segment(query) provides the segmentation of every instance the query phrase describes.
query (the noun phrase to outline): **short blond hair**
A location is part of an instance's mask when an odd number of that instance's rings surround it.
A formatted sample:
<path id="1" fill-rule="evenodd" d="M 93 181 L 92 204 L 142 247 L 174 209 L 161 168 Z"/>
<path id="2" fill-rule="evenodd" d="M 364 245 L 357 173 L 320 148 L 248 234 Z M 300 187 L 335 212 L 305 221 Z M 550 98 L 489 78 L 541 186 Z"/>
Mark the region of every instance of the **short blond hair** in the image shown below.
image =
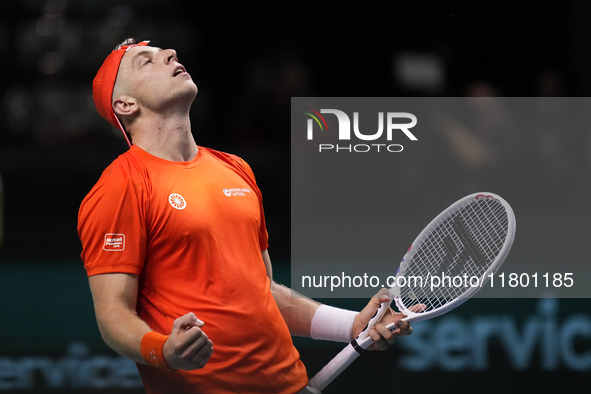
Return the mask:
<path id="1" fill-rule="evenodd" d="M 129 45 L 134 45 L 139 43 L 140 41 L 141 40 L 131 37 L 125 39 L 119 44 L 118 44 L 114 50 L 119 50 L 121 47 Z"/>

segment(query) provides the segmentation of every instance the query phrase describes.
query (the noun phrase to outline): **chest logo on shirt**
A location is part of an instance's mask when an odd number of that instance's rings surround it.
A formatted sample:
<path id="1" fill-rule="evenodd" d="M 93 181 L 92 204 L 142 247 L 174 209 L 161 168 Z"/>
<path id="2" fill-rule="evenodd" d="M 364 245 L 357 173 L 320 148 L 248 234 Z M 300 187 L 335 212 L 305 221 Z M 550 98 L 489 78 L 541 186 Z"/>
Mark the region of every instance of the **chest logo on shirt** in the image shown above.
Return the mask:
<path id="1" fill-rule="evenodd" d="M 251 190 L 246 188 L 225 188 L 227 189 L 223 189 L 223 193 L 228 197 L 237 196 L 246 196 L 246 193 L 251 193 Z"/>
<path id="2" fill-rule="evenodd" d="M 170 194 L 168 200 L 171 206 L 176 209 L 178 210 L 182 210 L 186 208 L 186 202 L 184 198 L 179 194 L 175 193 L 171 193 L 173 194 Z"/>

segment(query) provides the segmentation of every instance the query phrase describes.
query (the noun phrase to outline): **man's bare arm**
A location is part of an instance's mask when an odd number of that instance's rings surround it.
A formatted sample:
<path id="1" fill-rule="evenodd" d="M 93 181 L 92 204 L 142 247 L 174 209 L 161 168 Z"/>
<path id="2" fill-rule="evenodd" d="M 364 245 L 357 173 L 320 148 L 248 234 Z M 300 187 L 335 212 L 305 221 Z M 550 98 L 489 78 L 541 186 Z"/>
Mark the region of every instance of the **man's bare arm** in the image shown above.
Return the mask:
<path id="1" fill-rule="evenodd" d="M 138 279 L 137 275 L 118 273 L 90 276 L 89 281 L 95 307 L 95 311 L 100 332 L 107 345 L 121 355 L 139 363 L 148 364 L 141 355 L 141 341 L 144 335 L 152 330 L 138 315 L 136 311 L 138 286 Z M 190 370 L 202 368 L 207 362 L 213 351 L 212 343 L 201 329 L 204 324 L 191 312 L 175 320 L 171 333 L 163 348 L 164 357 L 168 365 L 173 369 L 179 369 Z"/>
<path id="2" fill-rule="evenodd" d="M 271 291 L 282 315 L 292 335 L 310 337 L 310 330 L 313 317 L 320 304 L 293 291 L 285 286 L 275 283 L 272 279 L 272 266 L 269 254 L 266 249 L 262 254 L 271 284 Z M 375 343 L 368 349 L 375 350 L 384 350 L 393 343 L 395 337 L 412 334 L 412 329 L 408 323 L 400 320 L 406 316 L 390 309 L 381 320 L 369 333 Z M 381 302 L 387 301 L 387 290 L 382 289 L 356 317 L 351 329 L 351 341 L 355 338 L 367 325 L 379 307 Z M 401 321 L 397 329 L 393 332 L 386 328 L 388 324 Z"/>
<path id="3" fill-rule="evenodd" d="M 271 282 L 271 291 L 282 315 L 292 335 L 310 337 L 310 327 L 312 319 L 316 310 L 320 304 L 310 299 L 300 295 L 300 297 L 292 297 L 292 290 L 282 285 L 275 283 L 272 278 L 272 266 L 268 250 L 263 250 L 262 255 L 266 270 Z"/>
<path id="4" fill-rule="evenodd" d="M 136 362 L 146 364 L 141 355 L 140 350 L 141 340 L 144 334 L 152 330 L 136 313 L 138 276 L 126 274 L 103 274 L 89 277 L 89 282 L 93 297 L 98 326 L 104 341 L 116 352 Z"/>

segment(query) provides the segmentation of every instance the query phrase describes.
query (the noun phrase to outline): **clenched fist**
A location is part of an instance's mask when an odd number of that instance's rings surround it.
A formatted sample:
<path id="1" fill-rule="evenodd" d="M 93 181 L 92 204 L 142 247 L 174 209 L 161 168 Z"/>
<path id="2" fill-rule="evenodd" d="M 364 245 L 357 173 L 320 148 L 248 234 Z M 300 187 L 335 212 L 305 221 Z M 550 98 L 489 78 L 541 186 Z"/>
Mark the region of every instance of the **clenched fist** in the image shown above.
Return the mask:
<path id="1" fill-rule="evenodd" d="M 173 324 L 172 331 L 168 339 L 164 344 L 163 353 L 165 359 L 170 368 L 174 369 L 189 370 L 201 369 L 206 365 L 213 352 L 213 343 L 201 328 L 204 326 L 204 322 L 198 319 L 194 313 L 189 313 L 175 320 Z"/>

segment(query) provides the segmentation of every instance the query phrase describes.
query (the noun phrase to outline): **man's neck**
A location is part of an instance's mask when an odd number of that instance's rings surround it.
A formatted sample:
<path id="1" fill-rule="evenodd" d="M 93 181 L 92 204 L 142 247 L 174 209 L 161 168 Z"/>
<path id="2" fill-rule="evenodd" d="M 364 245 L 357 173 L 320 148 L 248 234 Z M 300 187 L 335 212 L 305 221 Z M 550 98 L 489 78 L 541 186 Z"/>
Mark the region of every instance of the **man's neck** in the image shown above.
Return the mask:
<path id="1" fill-rule="evenodd" d="M 156 115 L 151 116 L 147 115 L 137 119 L 134 123 L 132 131 L 132 141 L 134 145 L 155 156 L 170 161 L 190 161 L 196 156 L 198 149 L 192 134 L 191 129 L 190 120 L 188 115 L 177 116 L 173 115 L 168 116 Z"/>

